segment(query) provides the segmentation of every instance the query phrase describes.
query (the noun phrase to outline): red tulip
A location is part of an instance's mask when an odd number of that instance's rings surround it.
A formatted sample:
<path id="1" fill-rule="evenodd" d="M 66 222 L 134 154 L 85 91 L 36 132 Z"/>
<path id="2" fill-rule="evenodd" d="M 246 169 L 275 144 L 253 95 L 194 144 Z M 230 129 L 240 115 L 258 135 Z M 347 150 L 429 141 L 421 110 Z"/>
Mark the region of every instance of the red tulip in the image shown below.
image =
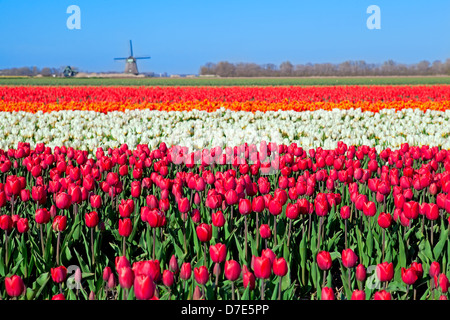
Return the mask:
<path id="1" fill-rule="evenodd" d="M 0 216 L 0 228 L 5 231 L 8 232 L 12 229 L 13 225 L 13 222 L 10 216 L 6 214 Z"/>
<path id="2" fill-rule="evenodd" d="M 342 264 L 347 268 L 352 268 L 355 266 L 358 259 L 357 255 L 356 255 L 352 249 L 348 248 L 349 249 L 344 249 L 342 253 Z"/>
<path id="3" fill-rule="evenodd" d="M 407 269 L 403 267 L 401 269 L 401 274 L 402 280 L 405 284 L 409 285 L 413 285 L 417 280 L 418 278 L 417 273 L 415 268 L 411 267 Z"/>
<path id="4" fill-rule="evenodd" d="M 57 300 L 55 301 L 60 300 L 66 300 L 64 294 L 62 293 L 58 294 L 57 294 L 53 296 L 52 296 L 51 300 Z"/>
<path id="5" fill-rule="evenodd" d="M 318 265 L 321 270 L 328 270 L 330 269 L 332 265 L 332 261 L 330 253 L 327 251 L 320 251 L 317 255 L 316 259 Z"/>
<path id="6" fill-rule="evenodd" d="M 46 208 L 43 208 L 36 210 L 35 219 L 38 224 L 45 224 L 49 222 L 51 217 L 50 218 L 50 214 Z"/>
<path id="7" fill-rule="evenodd" d="M 94 228 L 98 225 L 99 221 L 99 217 L 96 211 L 91 211 L 93 212 L 87 213 L 85 215 L 86 226 L 90 228 Z"/>
<path id="8" fill-rule="evenodd" d="M 186 280 L 190 279 L 192 273 L 191 264 L 188 262 L 186 262 L 182 264 L 180 271 L 180 278 L 184 280 Z"/>
<path id="9" fill-rule="evenodd" d="M 333 289 L 328 287 L 323 287 L 322 289 L 321 300 L 335 300 L 335 297 Z"/>
<path id="10" fill-rule="evenodd" d="M 216 243 L 218 244 L 212 245 L 210 247 L 210 251 L 209 249 L 211 260 L 216 263 L 220 263 L 224 261 L 225 261 L 227 250 L 225 245 L 221 243 Z"/>
<path id="11" fill-rule="evenodd" d="M 345 219 L 349 219 L 350 217 L 351 212 L 351 208 L 348 206 L 342 206 L 340 210 L 340 214 L 341 218 L 345 220 Z"/>
<path id="12" fill-rule="evenodd" d="M 134 286 L 133 284 L 135 297 L 139 300 L 147 300 L 151 299 L 154 295 L 155 287 L 153 280 L 150 276 L 144 274 L 140 274 L 140 275 L 135 276 L 134 281 Z"/>
<path id="13" fill-rule="evenodd" d="M 241 215 L 247 215 L 251 213 L 252 211 L 252 205 L 250 200 L 246 198 L 244 198 L 239 200 L 239 211 Z"/>
<path id="14" fill-rule="evenodd" d="M 185 197 L 186 198 L 181 198 L 178 202 L 178 208 L 181 213 L 187 213 L 190 209 L 190 204 L 189 199 Z"/>
<path id="15" fill-rule="evenodd" d="M 25 233 L 29 230 L 29 226 L 28 219 L 26 218 L 20 218 L 17 222 L 17 229 L 19 233 Z"/>
<path id="16" fill-rule="evenodd" d="M 211 240 L 212 234 L 212 226 L 205 223 L 201 223 L 201 224 L 197 226 L 196 231 L 198 238 L 201 242 L 207 242 Z"/>
<path id="17" fill-rule="evenodd" d="M 254 274 L 256 278 L 263 279 L 267 279 L 270 277 L 271 271 L 271 262 L 269 258 L 263 257 L 255 257 L 253 263 Z"/>
<path id="18" fill-rule="evenodd" d="M 256 196 L 258 197 L 254 197 L 252 201 L 252 211 L 260 213 L 265 209 L 265 205 L 264 198 L 261 196 Z"/>
<path id="19" fill-rule="evenodd" d="M 10 277 L 5 277 L 5 286 L 7 294 L 12 297 L 17 297 L 23 294 L 25 287 L 24 283 L 21 277 L 17 275 L 13 275 Z"/>
<path id="20" fill-rule="evenodd" d="M 384 290 L 383 290 L 376 292 L 374 295 L 374 300 L 391 300 L 391 294 L 388 292 Z"/>
<path id="21" fill-rule="evenodd" d="M 100 195 L 96 195 L 94 194 L 90 196 L 90 203 L 92 207 L 96 209 L 100 208 L 102 204 L 101 197 Z"/>
<path id="22" fill-rule="evenodd" d="M 107 184 L 112 187 L 117 185 L 119 181 L 119 177 L 117 173 L 113 172 L 109 172 L 107 175 L 106 180 Z"/>
<path id="23" fill-rule="evenodd" d="M 253 273 L 249 271 L 243 273 L 243 285 L 245 290 L 248 287 L 250 287 L 250 290 L 254 290 L 255 286 L 255 277 Z"/>
<path id="24" fill-rule="evenodd" d="M 286 260 L 282 257 L 281 257 L 274 260 L 272 266 L 274 274 L 278 276 L 282 277 L 286 275 L 288 271 L 288 266 Z"/>
<path id="25" fill-rule="evenodd" d="M 392 280 L 394 274 L 394 270 L 393 263 L 384 262 L 379 264 L 378 264 L 376 268 L 376 273 L 379 280 L 379 281 L 384 282 L 386 282 Z"/>
<path id="26" fill-rule="evenodd" d="M 356 289 L 355 289 L 352 294 L 351 299 L 352 300 L 364 300 L 366 299 L 366 295 L 364 291 Z"/>
<path id="27" fill-rule="evenodd" d="M 198 283 L 201 285 L 205 285 L 209 279 L 209 274 L 207 269 L 206 266 L 202 266 L 194 268 L 194 277 L 197 283 Z"/>
<path id="28" fill-rule="evenodd" d="M 112 273 L 112 271 L 110 267 L 108 266 L 106 266 L 103 271 L 103 275 L 102 276 L 104 281 L 106 282 L 108 281 L 110 276 Z"/>
<path id="29" fill-rule="evenodd" d="M 429 269 L 429 273 L 430 277 L 434 277 L 438 275 L 440 272 L 440 265 L 437 261 L 433 261 L 435 262 L 432 262 Z"/>
<path id="30" fill-rule="evenodd" d="M 267 224 L 261 224 L 259 230 L 261 238 L 266 239 L 271 237 L 272 235 L 272 233 L 269 225 Z"/>
<path id="31" fill-rule="evenodd" d="M 55 216 L 54 221 L 53 219 L 52 227 L 54 231 L 58 231 L 62 232 L 66 229 L 67 223 L 67 216 Z"/>
<path id="32" fill-rule="evenodd" d="M 212 220 L 212 224 L 216 227 L 223 227 L 225 223 L 225 218 L 222 212 L 223 211 L 215 211 L 217 212 L 213 212 L 211 216 Z"/>
<path id="33" fill-rule="evenodd" d="M 362 282 L 365 281 L 367 274 L 366 269 L 363 264 L 359 264 L 356 269 L 356 278 L 357 280 Z"/>
<path id="34" fill-rule="evenodd" d="M 234 260 L 226 260 L 225 263 L 224 273 L 226 278 L 231 281 L 236 281 L 239 277 L 241 272 L 241 268 L 238 262 Z"/>
<path id="35" fill-rule="evenodd" d="M 163 275 L 162 278 L 163 284 L 167 287 L 171 287 L 173 285 L 174 281 L 174 273 L 171 271 L 166 269 L 166 270 L 163 271 Z"/>
<path id="36" fill-rule="evenodd" d="M 133 212 L 135 208 L 134 201 L 131 199 L 121 199 L 121 201 L 119 205 L 119 215 L 123 218 L 129 218 Z"/>
<path id="37" fill-rule="evenodd" d="M 450 284 L 448 277 L 443 273 L 442 273 L 438 275 L 440 276 L 435 275 L 434 278 L 436 288 L 438 285 L 441 289 L 443 293 L 447 293 L 449 288 Z"/>
<path id="38" fill-rule="evenodd" d="M 58 266 L 60 267 L 51 268 L 51 274 L 52 280 L 56 283 L 60 283 L 64 282 L 67 276 L 67 269 L 63 266 Z"/>
<path id="39" fill-rule="evenodd" d="M 378 224 L 380 227 L 385 229 L 390 227 L 393 219 L 391 214 L 382 212 L 379 215 L 377 220 Z"/>
<path id="40" fill-rule="evenodd" d="M 128 267 L 123 267 L 118 270 L 118 274 L 119 284 L 122 288 L 126 289 L 130 289 L 133 286 L 134 282 L 134 278 L 135 276 L 133 271 L 132 268 Z"/>
<path id="41" fill-rule="evenodd" d="M 123 219 L 119 219 L 119 225 L 118 232 L 119 230 L 119 235 L 123 237 L 127 237 L 131 234 L 133 226 L 132 227 L 132 222 L 130 218 L 125 218 Z"/>
<path id="42" fill-rule="evenodd" d="M 55 202 L 57 207 L 62 210 L 67 209 L 70 207 L 71 203 L 71 196 L 64 192 L 61 192 L 56 195 L 56 197 Z"/>

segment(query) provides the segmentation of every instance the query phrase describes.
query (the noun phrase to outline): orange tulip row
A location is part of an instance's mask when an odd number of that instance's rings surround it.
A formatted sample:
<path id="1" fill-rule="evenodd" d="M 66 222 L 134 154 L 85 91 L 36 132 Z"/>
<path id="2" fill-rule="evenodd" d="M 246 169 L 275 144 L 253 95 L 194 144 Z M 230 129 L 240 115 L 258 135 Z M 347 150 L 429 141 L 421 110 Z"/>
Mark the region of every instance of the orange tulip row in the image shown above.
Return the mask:
<path id="1" fill-rule="evenodd" d="M 33 113 L 40 111 L 45 113 L 57 111 L 72 110 L 93 111 L 105 113 L 116 111 L 135 110 L 141 110 L 145 109 L 161 111 L 185 111 L 200 110 L 209 112 L 213 112 L 222 108 L 234 111 L 260 112 L 273 111 L 307 111 L 326 110 L 330 111 L 334 109 L 346 110 L 353 109 L 360 109 L 363 111 L 378 112 L 384 109 L 393 109 L 397 111 L 405 109 L 418 109 L 424 111 L 428 110 L 443 111 L 450 109 L 450 100 L 440 101 L 428 101 L 424 102 L 418 101 L 378 101 L 374 102 L 366 101 L 349 102 L 351 101 L 333 102 L 321 102 L 299 101 L 274 102 L 256 101 L 235 102 L 213 101 L 206 100 L 202 101 L 168 102 L 170 101 L 158 103 L 125 103 L 105 101 L 88 102 L 84 101 L 73 101 L 62 103 L 53 103 L 18 101 L 10 102 L 0 100 L 0 111 L 5 112 L 14 112 L 23 111 Z"/>

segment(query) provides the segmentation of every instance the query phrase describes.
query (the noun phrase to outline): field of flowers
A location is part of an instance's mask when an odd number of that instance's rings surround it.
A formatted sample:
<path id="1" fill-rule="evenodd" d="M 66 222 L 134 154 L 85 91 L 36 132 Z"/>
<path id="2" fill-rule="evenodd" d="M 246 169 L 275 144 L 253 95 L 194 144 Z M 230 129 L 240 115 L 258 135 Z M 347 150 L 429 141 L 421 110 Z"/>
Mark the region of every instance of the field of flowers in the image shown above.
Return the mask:
<path id="1" fill-rule="evenodd" d="M 5 299 L 76 299 L 121 300 L 125 299 L 290 300 L 447 300 L 450 283 L 450 141 L 450 85 L 434 86 L 252 87 L 0 87 L 0 210 L 0 298 Z"/>

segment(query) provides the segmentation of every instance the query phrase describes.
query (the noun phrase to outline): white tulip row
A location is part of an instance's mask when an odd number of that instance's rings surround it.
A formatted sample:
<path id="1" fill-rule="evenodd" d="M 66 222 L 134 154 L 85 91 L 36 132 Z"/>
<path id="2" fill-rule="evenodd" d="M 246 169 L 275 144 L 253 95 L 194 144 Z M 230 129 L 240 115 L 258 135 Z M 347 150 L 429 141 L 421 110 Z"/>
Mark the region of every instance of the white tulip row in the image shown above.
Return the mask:
<path id="1" fill-rule="evenodd" d="M 378 113 L 363 112 L 359 109 L 353 110 L 314 111 L 298 112 L 292 111 L 264 112 L 238 112 L 222 109 L 215 112 L 195 111 L 171 112 L 140 110 L 121 112 L 99 113 L 92 111 L 63 111 L 47 113 L 7 112 L 0 112 L 0 149 L 16 148 L 18 142 L 29 142 L 33 148 L 37 143 L 42 142 L 51 147 L 64 145 L 94 153 L 97 147 L 117 147 L 124 143 L 128 144 L 129 148 L 134 148 L 139 144 L 148 144 L 150 148 L 156 148 L 161 141 L 169 145 L 187 146 L 191 150 L 215 147 L 235 146 L 244 143 L 259 145 L 262 140 L 288 145 L 294 142 L 306 149 L 321 147 L 329 149 L 336 147 L 338 141 L 343 141 L 349 145 L 363 145 L 374 146 L 379 151 L 387 147 L 397 150 L 402 144 L 439 146 L 450 150 L 450 109 L 444 112 L 436 111 L 423 112 L 419 110 L 405 109 L 401 111 L 386 109 Z"/>

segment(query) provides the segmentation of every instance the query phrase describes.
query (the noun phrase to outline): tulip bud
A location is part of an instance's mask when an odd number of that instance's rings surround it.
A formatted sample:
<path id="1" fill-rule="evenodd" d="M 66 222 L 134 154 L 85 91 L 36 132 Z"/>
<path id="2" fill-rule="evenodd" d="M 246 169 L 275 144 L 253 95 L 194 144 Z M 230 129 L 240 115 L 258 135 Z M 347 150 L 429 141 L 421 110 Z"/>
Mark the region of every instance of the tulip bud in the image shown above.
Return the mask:
<path id="1" fill-rule="evenodd" d="M 320 269 L 323 270 L 328 270 L 330 269 L 332 265 L 332 261 L 330 253 L 327 251 L 320 251 L 317 255 L 316 260 L 317 258 L 317 263 Z"/>
<path id="2" fill-rule="evenodd" d="M 25 287 L 24 283 L 21 277 L 17 275 L 14 275 L 10 277 L 5 277 L 5 286 L 7 294 L 12 297 L 17 297 L 23 294 Z"/>
<path id="3" fill-rule="evenodd" d="M 365 292 L 361 290 L 355 289 L 352 294 L 351 299 L 352 300 L 365 300 L 366 298 Z"/>

